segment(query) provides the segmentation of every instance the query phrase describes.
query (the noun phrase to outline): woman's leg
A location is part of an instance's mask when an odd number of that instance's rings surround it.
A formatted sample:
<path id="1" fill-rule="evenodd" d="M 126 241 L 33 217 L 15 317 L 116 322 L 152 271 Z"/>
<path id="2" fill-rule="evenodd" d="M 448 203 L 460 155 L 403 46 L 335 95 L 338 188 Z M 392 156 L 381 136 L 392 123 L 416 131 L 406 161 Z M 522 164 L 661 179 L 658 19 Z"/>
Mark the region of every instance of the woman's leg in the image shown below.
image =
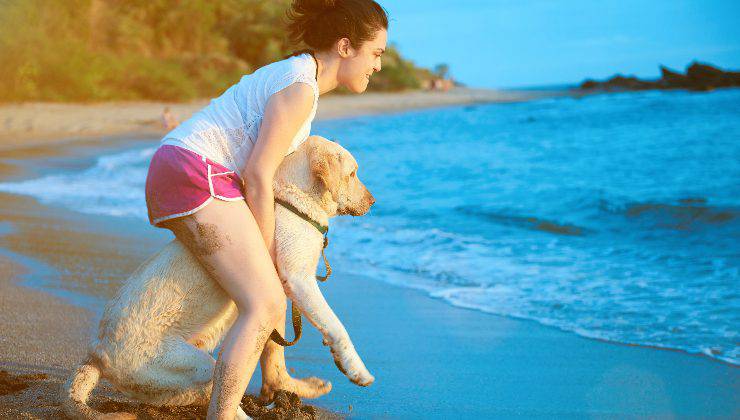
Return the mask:
<path id="1" fill-rule="evenodd" d="M 207 418 L 233 418 L 242 396 L 248 384 L 269 335 L 285 312 L 285 295 L 255 219 L 244 201 L 228 202 L 214 199 L 209 205 L 192 215 L 171 220 L 164 226 L 172 230 L 180 241 L 194 254 L 206 270 L 235 302 L 238 310 L 237 318 L 225 337 L 214 370 L 213 389 Z"/>

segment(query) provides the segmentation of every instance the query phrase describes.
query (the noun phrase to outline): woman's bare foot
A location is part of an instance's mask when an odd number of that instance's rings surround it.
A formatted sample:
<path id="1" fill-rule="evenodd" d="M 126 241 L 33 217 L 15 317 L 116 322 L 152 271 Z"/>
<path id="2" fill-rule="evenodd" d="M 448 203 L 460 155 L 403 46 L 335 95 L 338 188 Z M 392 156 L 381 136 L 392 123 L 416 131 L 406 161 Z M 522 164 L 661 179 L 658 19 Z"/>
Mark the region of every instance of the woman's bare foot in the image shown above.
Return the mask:
<path id="1" fill-rule="evenodd" d="M 303 399 L 313 399 L 324 395 L 330 392 L 332 388 L 332 383 L 316 377 L 302 378 L 292 378 L 287 373 L 280 375 L 277 380 L 272 380 L 263 383 L 260 393 L 259 400 L 263 402 L 271 401 L 276 390 L 282 390 L 294 393 Z"/>

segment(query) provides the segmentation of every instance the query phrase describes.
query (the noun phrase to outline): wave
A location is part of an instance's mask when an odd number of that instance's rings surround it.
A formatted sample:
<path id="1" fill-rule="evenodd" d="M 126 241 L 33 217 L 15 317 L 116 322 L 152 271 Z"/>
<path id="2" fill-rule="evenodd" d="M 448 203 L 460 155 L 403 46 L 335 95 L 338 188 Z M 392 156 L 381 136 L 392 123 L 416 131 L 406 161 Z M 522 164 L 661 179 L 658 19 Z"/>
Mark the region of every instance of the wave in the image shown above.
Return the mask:
<path id="1" fill-rule="evenodd" d="M 627 266 L 610 255 L 585 254 L 564 244 L 548 244 L 539 249 L 537 245 L 487 241 L 480 238 L 454 234 L 436 229 L 386 229 L 372 224 L 342 221 L 333 238 L 329 257 L 336 268 L 402 287 L 416 289 L 455 306 L 503 316 L 534 321 L 585 337 L 613 342 L 679 350 L 703 355 L 735 365 L 740 365 L 740 347 L 736 345 L 737 332 L 727 327 L 732 324 L 731 313 L 710 317 L 717 306 L 712 301 L 720 301 L 731 306 L 738 296 L 721 285 L 698 302 L 694 297 L 694 285 L 683 287 L 668 275 L 650 279 L 644 277 L 653 269 Z"/>
<path id="2" fill-rule="evenodd" d="M 430 297 L 439 298 L 454 306 L 512 318 L 534 321 L 542 325 L 556 328 L 562 331 L 573 333 L 582 337 L 620 344 L 634 345 L 669 350 L 678 350 L 691 354 L 700 354 L 736 366 L 740 365 L 740 346 L 724 349 L 716 345 L 709 345 L 701 343 L 690 345 L 680 341 L 657 341 L 647 333 L 642 336 L 635 336 L 631 337 L 621 334 L 619 330 L 612 330 L 601 328 L 597 326 L 586 326 L 576 320 L 562 319 L 537 315 L 522 311 L 507 302 L 516 298 L 516 290 L 502 285 L 490 288 L 452 288 L 436 290 L 429 293 Z M 724 338 L 733 339 L 737 335 L 731 334 Z"/>
<path id="3" fill-rule="evenodd" d="M 99 157 L 91 167 L 79 172 L 66 172 L 24 181 L 0 183 L 0 191 L 32 196 L 45 204 L 60 205 L 83 213 L 146 219 L 146 210 L 144 194 L 144 184 L 149 162 L 156 148 L 149 148 L 133 150 Z"/>
<path id="4" fill-rule="evenodd" d="M 407 220 L 394 227 L 388 219 L 371 217 L 362 222 L 338 220 L 337 236 L 332 239 L 338 267 L 350 267 L 352 272 L 404 287 L 417 289 L 456 306 L 494 314 L 530 320 L 584 336 L 613 342 L 682 350 L 691 353 L 700 353 L 731 364 L 740 364 L 740 347 L 734 344 L 737 333 L 731 329 L 733 314 L 712 315 L 722 301 L 721 307 L 733 306 L 739 297 L 729 285 L 737 275 L 730 262 L 718 257 L 712 261 L 713 269 L 687 283 L 678 282 L 672 273 L 656 271 L 655 259 L 663 254 L 645 253 L 645 249 L 610 242 L 608 247 L 586 251 L 568 241 L 567 236 L 555 235 L 547 242 L 541 238 L 506 235 L 493 239 L 422 227 Z M 712 284 L 712 290 L 697 298 L 696 287 L 705 288 Z M 513 217 L 518 224 L 522 217 Z"/>

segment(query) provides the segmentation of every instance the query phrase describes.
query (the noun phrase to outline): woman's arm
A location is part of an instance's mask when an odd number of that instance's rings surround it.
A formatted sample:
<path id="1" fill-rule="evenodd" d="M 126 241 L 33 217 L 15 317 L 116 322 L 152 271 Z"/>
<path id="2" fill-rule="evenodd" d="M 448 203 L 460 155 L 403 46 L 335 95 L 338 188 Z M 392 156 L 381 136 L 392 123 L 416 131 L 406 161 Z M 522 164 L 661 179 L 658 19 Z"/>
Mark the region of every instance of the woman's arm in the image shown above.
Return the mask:
<path id="1" fill-rule="evenodd" d="M 246 201 L 261 231 L 265 243 L 275 264 L 274 233 L 275 229 L 274 210 L 273 179 L 276 171 L 283 159 L 294 137 L 308 116 L 313 106 L 314 96 L 312 88 L 304 83 L 295 83 L 272 95 L 267 103 L 255 146 L 251 153 L 242 176 L 245 183 Z"/>

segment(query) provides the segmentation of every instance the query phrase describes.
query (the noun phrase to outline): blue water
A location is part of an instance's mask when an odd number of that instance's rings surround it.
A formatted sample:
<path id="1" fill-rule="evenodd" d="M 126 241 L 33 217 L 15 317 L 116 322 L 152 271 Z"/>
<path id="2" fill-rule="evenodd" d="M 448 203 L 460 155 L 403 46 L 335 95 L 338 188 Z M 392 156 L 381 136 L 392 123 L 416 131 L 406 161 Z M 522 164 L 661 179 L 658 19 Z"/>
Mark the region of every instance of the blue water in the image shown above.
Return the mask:
<path id="1" fill-rule="evenodd" d="M 709 93 L 649 92 L 551 99 L 525 103 L 468 106 L 316 123 L 313 132 L 340 141 L 360 162 L 359 174 L 378 200 L 370 214 L 360 218 L 333 219 L 329 255 L 333 265 L 397 285 L 421 289 L 453 305 L 535 321 L 585 336 L 618 342 L 672 348 L 698 353 L 740 365 L 740 123 L 740 90 L 726 90 Z M 43 202 L 68 206 L 86 212 L 146 218 L 142 186 L 153 147 L 100 157 L 94 166 L 82 172 L 66 172 L 20 183 L 0 184 L 0 190 L 34 195 Z"/>

